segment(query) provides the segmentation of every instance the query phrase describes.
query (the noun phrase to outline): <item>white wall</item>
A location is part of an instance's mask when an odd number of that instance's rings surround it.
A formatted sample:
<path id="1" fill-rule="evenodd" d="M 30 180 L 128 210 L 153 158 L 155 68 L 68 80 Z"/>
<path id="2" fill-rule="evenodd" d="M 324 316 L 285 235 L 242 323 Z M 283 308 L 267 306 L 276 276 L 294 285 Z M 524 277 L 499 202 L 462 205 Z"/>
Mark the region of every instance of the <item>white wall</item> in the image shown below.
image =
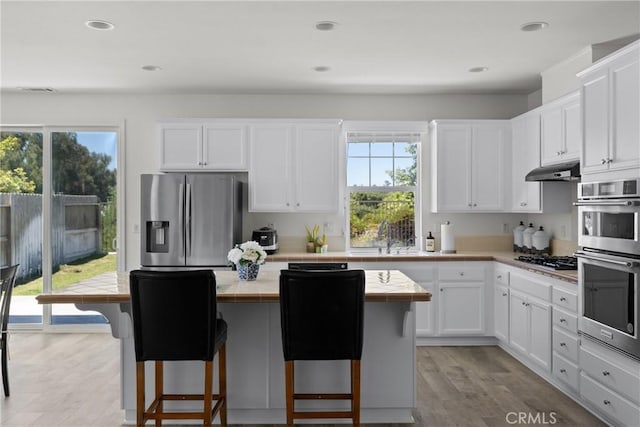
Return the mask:
<path id="1" fill-rule="evenodd" d="M 0 124 L 88 125 L 113 125 L 124 126 L 125 146 L 125 165 L 126 269 L 135 268 L 139 262 L 139 235 L 133 233 L 133 226 L 139 222 L 139 174 L 157 172 L 159 155 L 156 134 L 156 122 L 163 119 L 178 118 L 212 117 L 265 118 L 339 118 L 347 120 L 423 120 L 457 118 L 464 119 L 509 119 L 528 110 L 527 95 L 433 95 L 395 96 L 359 95 L 181 95 L 69 94 L 3 93 L 0 102 Z M 461 235 L 499 234 L 505 222 L 512 228 L 517 224 L 516 216 L 508 214 L 479 214 L 435 215 L 429 213 L 428 194 L 428 173 L 424 173 L 423 216 L 423 234 L 445 220 L 449 220 L 456 225 L 457 233 Z M 245 214 L 244 237 L 250 237 L 251 230 L 273 222 L 282 236 L 304 236 L 304 225 L 329 222 L 334 226 L 334 235 L 341 235 L 343 215 L 263 214 Z"/>

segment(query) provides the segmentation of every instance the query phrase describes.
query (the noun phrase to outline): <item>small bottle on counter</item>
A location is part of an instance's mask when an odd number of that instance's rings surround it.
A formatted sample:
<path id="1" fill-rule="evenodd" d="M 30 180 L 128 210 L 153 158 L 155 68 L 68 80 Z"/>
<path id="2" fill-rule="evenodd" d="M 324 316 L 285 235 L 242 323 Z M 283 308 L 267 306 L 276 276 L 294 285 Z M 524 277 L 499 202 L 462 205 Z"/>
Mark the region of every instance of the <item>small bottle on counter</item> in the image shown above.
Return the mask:
<path id="1" fill-rule="evenodd" d="M 435 239 L 432 235 L 431 231 L 429 231 L 427 236 L 425 240 L 425 251 L 428 252 L 435 252 Z"/>

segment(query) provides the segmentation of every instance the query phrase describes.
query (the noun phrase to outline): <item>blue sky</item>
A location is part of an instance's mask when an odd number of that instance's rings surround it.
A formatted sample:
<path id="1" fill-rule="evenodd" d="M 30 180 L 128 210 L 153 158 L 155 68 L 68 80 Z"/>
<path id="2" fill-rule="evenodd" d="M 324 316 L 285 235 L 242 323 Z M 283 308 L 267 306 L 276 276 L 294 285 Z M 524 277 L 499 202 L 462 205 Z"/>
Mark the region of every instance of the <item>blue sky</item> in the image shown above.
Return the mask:
<path id="1" fill-rule="evenodd" d="M 77 141 L 88 148 L 90 152 L 101 153 L 105 153 L 111 157 L 111 161 L 109 165 L 109 169 L 115 169 L 117 166 L 117 132 L 76 132 L 77 136 Z"/>

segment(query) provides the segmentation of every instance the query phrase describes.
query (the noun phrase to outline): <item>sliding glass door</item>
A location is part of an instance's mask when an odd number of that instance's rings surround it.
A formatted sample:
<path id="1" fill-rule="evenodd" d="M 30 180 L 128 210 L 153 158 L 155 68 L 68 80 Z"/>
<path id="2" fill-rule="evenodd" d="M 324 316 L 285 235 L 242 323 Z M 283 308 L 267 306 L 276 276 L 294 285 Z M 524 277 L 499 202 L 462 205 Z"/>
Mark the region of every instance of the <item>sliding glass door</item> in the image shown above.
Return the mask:
<path id="1" fill-rule="evenodd" d="M 81 311 L 71 304 L 39 306 L 34 297 L 41 293 L 100 291 L 101 287 L 114 285 L 117 280 L 117 169 L 118 129 L 100 128 L 43 128 L 41 132 L 14 132 L 3 130 L 0 148 L 0 242 L 3 246 L 1 264 L 20 263 L 20 267 L 12 304 L 10 322 L 14 325 L 69 325 L 106 323 L 106 319 L 98 313 Z"/>

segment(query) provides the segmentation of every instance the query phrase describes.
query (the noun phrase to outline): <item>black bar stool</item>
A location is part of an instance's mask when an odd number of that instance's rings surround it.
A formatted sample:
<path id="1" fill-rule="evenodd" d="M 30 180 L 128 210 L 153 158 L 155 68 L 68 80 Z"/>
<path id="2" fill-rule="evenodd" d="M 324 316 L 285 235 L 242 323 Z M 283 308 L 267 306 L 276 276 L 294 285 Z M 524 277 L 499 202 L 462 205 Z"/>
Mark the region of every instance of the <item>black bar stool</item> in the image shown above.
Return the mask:
<path id="1" fill-rule="evenodd" d="M 11 299 L 15 281 L 16 274 L 19 264 L 0 268 L 0 342 L 2 378 L 4 393 L 6 397 L 10 396 L 8 373 L 8 366 L 7 362 L 8 352 L 8 325 Z"/>
<path id="2" fill-rule="evenodd" d="M 285 366 L 286 417 L 288 426 L 293 426 L 293 419 L 351 418 L 354 426 L 360 426 L 360 363 L 363 345 L 365 275 L 363 270 L 315 271 L 282 270 L 280 277 L 280 307 L 283 349 Z M 296 393 L 294 389 L 294 360 L 350 360 L 351 388 L 350 393 Z M 312 399 L 347 400 L 351 401 L 351 411 L 295 411 L 295 400 L 311 400 Z"/>
<path id="3" fill-rule="evenodd" d="M 137 425 L 142 426 L 149 420 L 156 420 L 156 426 L 162 426 L 162 419 L 202 419 L 205 426 L 212 426 L 212 420 L 219 411 L 221 424 L 227 426 L 226 393 L 226 352 L 227 324 L 223 319 L 217 318 L 216 289 L 215 276 L 211 270 L 171 272 L 141 271 L 130 272 L 130 288 L 136 360 Z M 204 394 L 165 394 L 163 380 L 163 361 L 182 361 L 204 360 Z M 145 363 L 148 359 L 155 361 L 155 398 L 149 406 L 145 407 Z M 163 403 L 167 401 L 186 401 L 203 401 L 203 412 L 164 412 Z M 218 353 L 219 375 L 218 393 L 213 394 L 213 359 Z"/>

